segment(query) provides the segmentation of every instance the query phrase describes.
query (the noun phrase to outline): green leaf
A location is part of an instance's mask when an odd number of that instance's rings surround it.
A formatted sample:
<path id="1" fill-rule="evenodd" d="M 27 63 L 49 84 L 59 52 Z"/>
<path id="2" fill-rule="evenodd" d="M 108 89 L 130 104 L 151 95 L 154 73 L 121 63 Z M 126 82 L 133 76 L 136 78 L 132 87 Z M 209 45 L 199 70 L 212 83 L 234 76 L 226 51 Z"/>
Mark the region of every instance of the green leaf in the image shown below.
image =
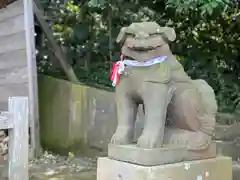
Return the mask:
<path id="1" fill-rule="evenodd" d="M 73 27 L 74 37 L 75 37 L 77 41 L 83 41 L 89 38 L 88 37 L 88 36 L 90 32 L 89 33 L 89 29 L 88 25 L 84 24 L 78 24 Z"/>
<path id="2" fill-rule="evenodd" d="M 206 10 L 209 15 L 212 15 L 213 11 L 213 9 L 210 5 L 206 5 Z"/>
<path id="3" fill-rule="evenodd" d="M 209 3 L 209 7 L 210 5 L 213 9 L 218 7 L 220 5 L 217 1 L 213 1 Z"/>

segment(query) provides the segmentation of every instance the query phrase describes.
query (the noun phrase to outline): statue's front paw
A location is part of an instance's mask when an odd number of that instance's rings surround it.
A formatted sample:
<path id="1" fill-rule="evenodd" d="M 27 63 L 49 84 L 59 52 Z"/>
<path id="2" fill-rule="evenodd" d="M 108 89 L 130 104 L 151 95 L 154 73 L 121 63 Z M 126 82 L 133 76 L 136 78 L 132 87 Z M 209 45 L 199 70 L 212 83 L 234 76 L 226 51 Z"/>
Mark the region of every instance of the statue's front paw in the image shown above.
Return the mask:
<path id="1" fill-rule="evenodd" d="M 111 143 L 113 144 L 122 145 L 131 144 L 132 142 L 133 137 L 133 133 L 132 131 L 127 129 L 121 128 L 122 129 L 118 129 L 114 134 L 111 139 Z"/>
<path id="2" fill-rule="evenodd" d="M 152 134 L 148 133 L 149 134 L 142 134 L 139 138 L 137 144 L 139 147 L 148 149 L 157 148 L 155 147 L 160 147 L 161 145 L 158 141 L 158 136 L 156 136 Z"/>

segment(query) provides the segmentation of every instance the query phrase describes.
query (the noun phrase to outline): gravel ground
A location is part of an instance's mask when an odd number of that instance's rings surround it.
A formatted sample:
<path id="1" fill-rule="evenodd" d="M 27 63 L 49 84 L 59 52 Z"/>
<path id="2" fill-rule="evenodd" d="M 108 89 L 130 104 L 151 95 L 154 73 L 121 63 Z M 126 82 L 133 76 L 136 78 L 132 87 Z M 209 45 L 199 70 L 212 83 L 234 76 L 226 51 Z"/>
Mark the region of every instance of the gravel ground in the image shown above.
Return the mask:
<path id="1" fill-rule="evenodd" d="M 29 162 L 29 180 L 96 180 L 96 167 L 97 157 L 90 158 L 86 157 L 75 157 L 73 154 L 69 153 L 69 156 L 61 156 L 52 154 L 46 151 L 43 155 L 43 156 L 38 159 L 33 160 Z M 233 180 L 239 180 L 240 178 L 240 162 L 235 161 L 234 163 L 233 161 Z M 6 165 L 4 165 L 0 164 L 0 178 L 2 180 L 7 180 L 7 169 Z"/>
<path id="2" fill-rule="evenodd" d="M 96 158 L 79 157 L 75 157 L 72 153 L 69 153 L 68 157 L 54 155 L 48 152 L 45 152 L 41 158 L 34 160 L 30 161 L 29 166 L 30 180 L 76 180 L 95 180 L 96 168 Z"/>
<path id="3" fill-rule="evenodd" d="M 46 151 L 40 158 L 32 160 L 29 163 L 29 180 L 96 180 L 96 158 L 79 157 L 75 157 L 72 153 L 69 153 L 69 156 L 66 157 L 52 154 Z M 7 179 L 7 168 L 6 164 L 1 164 L 3 165 L 0 165 L 1 172 L 0 179 Z"/>

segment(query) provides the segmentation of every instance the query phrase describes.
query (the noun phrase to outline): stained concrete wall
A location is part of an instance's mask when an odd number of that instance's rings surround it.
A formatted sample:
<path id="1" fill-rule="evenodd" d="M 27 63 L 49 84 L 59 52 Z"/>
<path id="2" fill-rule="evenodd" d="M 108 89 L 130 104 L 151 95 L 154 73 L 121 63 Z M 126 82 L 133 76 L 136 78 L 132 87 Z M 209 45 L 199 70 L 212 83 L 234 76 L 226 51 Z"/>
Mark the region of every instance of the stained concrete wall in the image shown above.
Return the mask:
<path id="1" fill-rule="evenodd" d="M 109 141 L 116 128 L 117 122 L 117 115 L 114 94 L 114 92 L 99 89 L 83 85 L 73 84 L 67 81 L 62 80 L 47 76 L 40 76 L 38 81 L 39 85 L 39 108 L 42 144 L 49 149 L 58 152 L 76 151 L 83 148 L 83 146 L 88 145 L 95 148 L 106 150 Z M 142 129 L 143 120 L 142 111 L 139 111 L 136 126 L 137 130 L 135 136 L 138 137 Z"/>
<path id="2" fill-rule="evenodd" d="M 42 144 L 49 149 L 57 152 L 62 151 L 67 152 L 65 151 L 71 150 L 76 151 L 86 144 L 99 148 L 105 148 L 116 126 L 116 109 L 114 101 L 114 93 L 82 85 L 77 85 L 63 80 L 59 80 L 51 77 L 41 76 L 39 79 L 39 103 Z"/>
<path id="3" fill-rule="evenodd" d="M 82 149 L 88 145 L 99 149 L 106 150 L 108 142 L 109 142 L 112 135 L 115 130 L 117 122 L 115 101 L 114 98 L 114 92 L 94 88 L 82 85 L 78 85 L 65 81 L 46 76 L 41 76 L 39 79 L 39 91 L 40 113 L 41 132 L 42 142 L 45 147 L 56 152 L 66 152 L 70 150 L 76 151 Z M 215 140 L 217 141 L 218 153 L 223 155 L 232 156 L 234 161 L 240 157 L 240 124 L 226 125 L 222 125 L 218 124 L 215 131 Z M 144 121 L 141 107 L 140 106 L 136 126 L 136 131 L 135 138 L 139 136 L 142 130 Z"/>

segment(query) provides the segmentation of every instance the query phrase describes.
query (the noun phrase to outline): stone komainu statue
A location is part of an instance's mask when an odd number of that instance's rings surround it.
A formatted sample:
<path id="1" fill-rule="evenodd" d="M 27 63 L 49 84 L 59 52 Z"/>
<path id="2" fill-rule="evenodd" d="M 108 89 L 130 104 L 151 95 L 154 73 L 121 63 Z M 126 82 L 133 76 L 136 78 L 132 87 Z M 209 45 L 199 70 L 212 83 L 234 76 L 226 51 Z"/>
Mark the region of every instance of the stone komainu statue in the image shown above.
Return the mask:
<path id="1" fill-rule="evenodd" d="M 215 118 L 217 111 L 217 105 L 213 89 L 203 80 L 192 80 L 185 72 L 182 66 L 177 60 L 170 50 L 169 43 L 174 41 L 176 37 L 174 29 L 169 27 L 160 27 L 156 22 L 143 22 L 141 23 L 132 23 L 130 26 L 122 28 L 116 40 L 121 46 L 121 51 L 124 58 L 123 62 L 125 66 L 118 83 L 116 86 L 116 99 L 118 115 L 118 125 L 116 131 L 111 140 L 112 144 L 132 144 L 137 110 L 139 104 L 143 104 L 145 113 L 145 122 L 143 131 L 137 142 L 138 146 L 144 148 L 153 148 L 160 147 L 164 144 L 183 146 L 192 151 L 208 151 L 210 147 L 215 124 Z M 171 125 L 165 126 L 167 118 Z"/>

